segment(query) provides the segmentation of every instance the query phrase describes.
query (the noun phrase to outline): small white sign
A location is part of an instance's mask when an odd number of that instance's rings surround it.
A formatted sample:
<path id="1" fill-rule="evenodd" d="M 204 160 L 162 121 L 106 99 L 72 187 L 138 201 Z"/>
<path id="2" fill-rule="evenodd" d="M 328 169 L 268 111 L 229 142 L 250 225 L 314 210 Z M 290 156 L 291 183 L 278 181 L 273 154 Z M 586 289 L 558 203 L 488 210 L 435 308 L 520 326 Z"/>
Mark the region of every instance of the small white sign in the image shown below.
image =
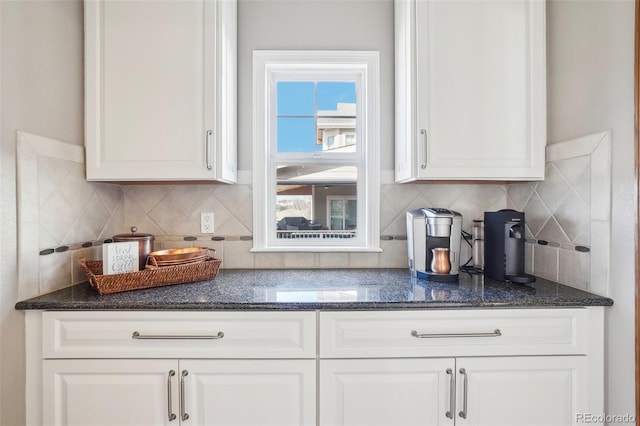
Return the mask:
<path id="1" fill-rule="evenodd" d="M 103 245 L 103 275 L 114 274 L 120 274 L 124 273 L 135 272 L 139 270 L 139 245 L 137 241 L 133 241 L 129 242 L 118 242 L 108 243 Z"/>

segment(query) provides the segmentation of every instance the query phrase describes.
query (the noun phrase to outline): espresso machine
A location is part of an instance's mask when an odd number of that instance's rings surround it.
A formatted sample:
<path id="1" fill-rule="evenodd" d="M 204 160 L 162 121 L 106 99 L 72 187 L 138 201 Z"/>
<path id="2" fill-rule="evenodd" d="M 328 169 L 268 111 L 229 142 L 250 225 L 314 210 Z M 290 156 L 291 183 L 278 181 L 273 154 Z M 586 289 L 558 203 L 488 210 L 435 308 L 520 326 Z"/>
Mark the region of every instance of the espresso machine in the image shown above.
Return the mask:
<path id="1" fill-rule="evenodd" d="M 501 281 L 506 281 L 525 284 L 535 282 L 535 277 L 525 273 L 525 213 L 507 209 L 494 212 L 484 212 L 484 273 L 486 277 Z"/>
<path id="2" fill-rule="evenodd" d="M 407 226 L 408 258 L 411 274 L 424 279 L 441 282 L 457 282 L 459 274 L 462 222 L 462 217 L 460 213 L 442 208 L 424 208 L 420 209 L 410 210 L 406 212 Z"/>

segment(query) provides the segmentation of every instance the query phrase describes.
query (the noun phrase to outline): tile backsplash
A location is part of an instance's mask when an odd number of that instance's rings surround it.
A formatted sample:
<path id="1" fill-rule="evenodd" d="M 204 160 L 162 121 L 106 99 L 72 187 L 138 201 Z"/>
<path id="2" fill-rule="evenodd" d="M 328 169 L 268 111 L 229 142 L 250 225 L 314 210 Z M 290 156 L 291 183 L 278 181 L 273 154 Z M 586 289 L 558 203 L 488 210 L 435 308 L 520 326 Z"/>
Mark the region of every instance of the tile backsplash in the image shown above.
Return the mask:
<path id="1" fill-rule="evenodd" d="M 611 220 L 611 131 L 605 131 L 566 141 L 548 145 L 546 151 L 546 176 L 545 181 L 513 184 L 507 185 L 507 207 L 524 212 L 527 226 L 527 271 L 536 275 L 600 294 L 605 295 L 609 279 Z"/>
<path id="2" fill-rule="evenodd" d="M 195 246 L 205 246 L 215 249 L 223 268 L 350 268 L 407 267 L 405 211 L 411 209 L 430 206 L 448 208 L 463 214 L 463 229 L 470 232 L 474 219 L 483 219 L 483 213 L 509 207 L 525 211 L 528 224 L 528 271 L 584 288 L 589 288 L 589 252 L 575 250 L 576 246 L 588 250 L 593 233 L 602 228 L 589 205 L 594 201 L 593 189 L 597 187 L 596 201 L 601 202 L 603 181 L 586 184 L 584 178 L 594 174 L 592 152 L 567 154 L 552 154 L 568 147 L 561 144 L 551 145 L 552 159 L 547 165 L 548 178 L 546 182 L 510 184 L 499 183 L 405 184 L 384 183 L 381 187 L 381 253 L 252 253 L 252 185 L 190 184 L 163 185 L 158 184 L 122 185 L 109 183 L 87 182 L 84 176 L 84 147 L 18 131 L 18 205 L 20 297 L 30 297 L 86 280 L 78 265 L 78 257 L 100 259 L 102 242 L 116 234 L 128 232 L 134 224 L 140 232 L 155 234 L 155 249 Z M 203 211 L 215 213 L 215 234 L 200 234 L 200 215 Z M 463 257 L 470 257 L 470 249 L 463 243 Z"/>

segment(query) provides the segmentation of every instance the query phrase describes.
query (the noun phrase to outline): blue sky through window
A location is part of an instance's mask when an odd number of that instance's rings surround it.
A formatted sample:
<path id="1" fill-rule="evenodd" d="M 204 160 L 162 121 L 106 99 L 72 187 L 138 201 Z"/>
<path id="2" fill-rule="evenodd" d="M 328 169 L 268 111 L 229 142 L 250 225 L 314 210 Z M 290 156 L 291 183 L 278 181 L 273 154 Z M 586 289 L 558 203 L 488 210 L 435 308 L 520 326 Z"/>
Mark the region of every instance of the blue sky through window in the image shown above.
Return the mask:
<path id="1" fill-rule="evenodd" d="M 356 86 L 354 82 L 319 82 L 297 81 L 282 81 L 277 83 L 277 152 L 312 152 L 322 150 L 322 145 L 317 145 L 316 114 L 318 110 L 337 110 L 338 103 L 356 103 Z"/>

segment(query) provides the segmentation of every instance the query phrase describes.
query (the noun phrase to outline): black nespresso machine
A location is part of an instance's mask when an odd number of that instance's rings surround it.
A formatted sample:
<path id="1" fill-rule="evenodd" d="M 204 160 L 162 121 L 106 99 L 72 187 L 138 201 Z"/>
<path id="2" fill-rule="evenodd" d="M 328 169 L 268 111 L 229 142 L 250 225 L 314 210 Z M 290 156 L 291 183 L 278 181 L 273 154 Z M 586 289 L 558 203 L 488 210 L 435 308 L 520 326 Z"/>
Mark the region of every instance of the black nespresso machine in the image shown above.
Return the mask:
<path id="1" fill-rule="evenodd" d="M 441 208 L 424 208 L 406 211 L 409 267 L 412 274 L 428 280 L 443 282 L 458 282 L 462 223 L 462 216 L 457 212 Z"/>
<path id="2" fill-rule="evenodd" d="M 535 282 L 535 277 L 525 273 L 525 217 L 524 213 L 508 209 L 495 212 L 484 212 L 484 273 L 486 277 L 500 281 L 507 281 L 515 283 L 530 283 Z"/>

